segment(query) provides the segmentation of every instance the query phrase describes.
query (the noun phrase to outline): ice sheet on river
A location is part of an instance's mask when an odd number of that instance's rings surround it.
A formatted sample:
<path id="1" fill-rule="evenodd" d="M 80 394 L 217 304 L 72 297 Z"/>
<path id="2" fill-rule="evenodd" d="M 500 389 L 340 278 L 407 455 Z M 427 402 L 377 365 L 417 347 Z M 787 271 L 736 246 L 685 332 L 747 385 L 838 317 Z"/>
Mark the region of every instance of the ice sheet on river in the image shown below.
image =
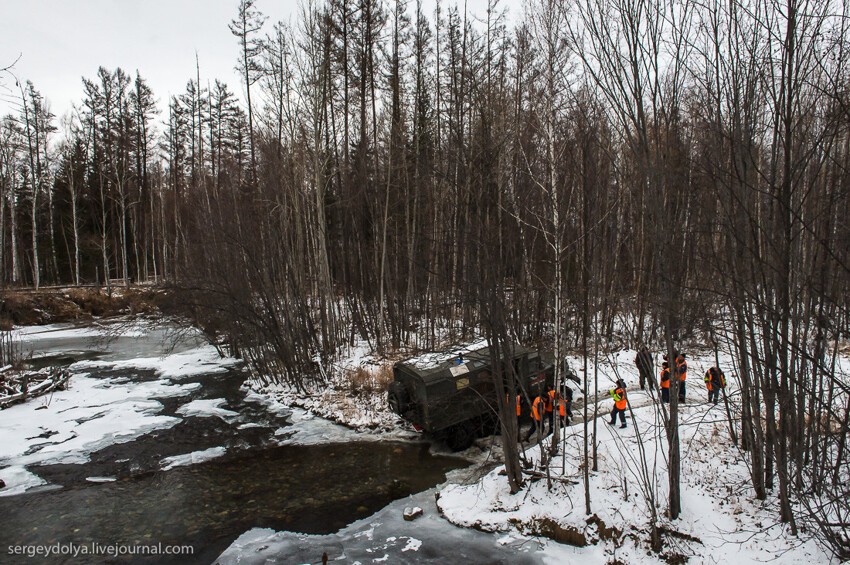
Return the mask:
<path id="1" fill-rule="evenodd" d="M 46 484 L 46 481 L 29 471 L 23 465 L 14 465 L 0 470 L 0 477 L 4 480 L 6 487 L 0 490 L 0 496 L 8 496 L 21 494 L 29 489 Z"/>
<path id="2" fill-rule="evenodd" d="M 164 458 L 161 462 L 162 470 L 168 470 L 177 467 L 195 464 L 211 460 L 226 454 L 226 448 L 219 446 L 204 450 L 192 452 L 187 454 L 180 455 Z"/>
<path id="3" fill-rule="evenodd" d="M 156 398 L 185 396 L 201 386 L 197 383 L 177 384 L 165 381 L 121 382 L 117 379 L 94 378 L 84 374 L 75 374 L 69 384 L 69 389 L 0 411 L 0 463 L 3 467 L 53 463 L 85 463 L 89 454 L 111 444 L 128 442 L 151 431 L 170 427 L 179 422 L 179 418 L 161 415 L 163 406 Z M 0 470 L 0 477 L 5 479 L 5 470 Z M 0 493 L 7 494 L 7 489 L 3 489 Z"/>
<path id="4" fill-rule="evenodd" d="M 574 548 L 543 540 L 531 539 L 517 535 L 509 536 L 496 535 L 453 526 L 439 516 L 434 502 L 435 488 L 393 502 L 372 516 L 353 523 L 335 534 L 325 535 L 307 535 L 298 533 L 257 528 L 248 531 L 235 540 L 215 563 L 222 565 L 258 565 L 273 562 L 300 563 L 321 563 L 323 551 L 328 554 L 329 561 L 340 559 L 347 563 L 363 563 L 382 562 L 395 564 L 414 563 L 507 563 L 515 564 L 549 563 L 566 563 L 577 556 Z M 424 515 L 409 523 L 402 518 L 406 506 L 418 506 L 424 509 Z"/>
<path id="5" fill-rule="evenodd" d="M 44 480 L 26 468 L 34 465 L 53 464 L 80 464 L 88 462 L 91 454 L 111 445 L 129 442 L 153 431 L 170 428 L 182 421 L 181 416 L 164 415 L 162 399 L 187 397 L 201 388 L 202 384 L 181 380 L 195 375 L 225 372 L 239 362 L 233 359 L 221 359 L 214 347 L 205 345 L 195 346 L 194 337 L 180 343 L 183 349 L 170 355 L 74 363 L 70 368 L 73 374 L 68 388 L 0 411 L 0 477 L 6 484 L 0 495 L 14 495 L 44 484 Z M 66 324 L 17 329 L 19 336 L 31 349 L 50 355 L 55 351 L 76 350 L 85 351 L 90 338 L 98 338 L 113 330 L 103 327 L 73 327 Z M 167 330 L 153 329 L 143 324 L 121 326 L 119 335 L 130 339 L 113 346 L 109 354 L 125 355 L 140 351 L 154 351 Z M 185 405 L 185 413 L 213 415 L 226 419 L 237 417 L 237 413 L 220 407 L 221 401 L 191 401 Z M 128 379 L 122 372 L 131 373 L 141 369 L 154 370 L 159 378 L 152 380 Z M 115 373 L 95 374 L 93 369 L 107 369 Z M 146 336 L 143 340 L 132 336 Z"/>
<path id="6" fill-rule="evenodd" d="M 134 369 L 139 370 L 152 370 L 162 377 L 175 380 L 201 375 L 217 374 L 226 373 L 233 367 L 238 365 L 241 361 L 231 358 L 222 358 L 217 350 L 211 345 L 203 345 L 191 350 L 158 357 L 144 357 L 115 362 L 105 361 L 85 361 L 73 364 L 72 369 L 110 368 L 116 370 Z"/>
<path id="7" fill-rule="evenodd" d="M 209 417 L 218 417 L 226 421 L 231 421 L 239 417 L 239 413 L 234 411 L 220 407 L 226 403 L 226 400 L 222 398 L 216 399 L 199 399 L 193 400 L 177 409 L 177 413 L 184 416 Z"/>
<path id="8" fill-rule="evenodd" d="M 98 326 L 76 327 L 65 323 L 36 326 L 27 326 L 14 328 L 13 333 L 14 338 L 25 341 L 30 341 L 36 339 L 40 341 L 71 338 L 98 337 L 105 335 L 104 329 Z"/>
<path id="9" fill-rule="evenodd" d="M 388 439 L 419 439 L 419 434 L 402 430 L 398 430 L 392 433 L 386 433 L 379 431 L 357 431 L 317 416 L 301 408 L 292 407 L 286 409 L 290 412 L 289 417 L 290 424 L 276 430 L 275 435 L 278 439 L 278 445 L 314 445 L 352 441 L 366 442 L 371 441 L 384 441 Z"/>

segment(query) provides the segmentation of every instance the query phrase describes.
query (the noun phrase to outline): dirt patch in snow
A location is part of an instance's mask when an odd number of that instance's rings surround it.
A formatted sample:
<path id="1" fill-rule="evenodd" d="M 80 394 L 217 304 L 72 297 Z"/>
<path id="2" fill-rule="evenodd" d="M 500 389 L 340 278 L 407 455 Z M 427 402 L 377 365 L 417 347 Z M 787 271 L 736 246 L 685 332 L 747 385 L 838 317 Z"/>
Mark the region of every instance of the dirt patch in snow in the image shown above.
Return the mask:
<path id="1" fill-rule="evenodd" d="M 577 547 L 586 547 L 589 543 L 588 539 L 584 532 L 573 526 L 569 525 L 561 525 L 554 520 L 548 517 L 543 517 L 539 518 L 534 518 L 528 521 L 523 521 L 516 519 L 509 520 L 519 531 L 525 535 L 544 537 L 560 543 L 566 544 Z"/>

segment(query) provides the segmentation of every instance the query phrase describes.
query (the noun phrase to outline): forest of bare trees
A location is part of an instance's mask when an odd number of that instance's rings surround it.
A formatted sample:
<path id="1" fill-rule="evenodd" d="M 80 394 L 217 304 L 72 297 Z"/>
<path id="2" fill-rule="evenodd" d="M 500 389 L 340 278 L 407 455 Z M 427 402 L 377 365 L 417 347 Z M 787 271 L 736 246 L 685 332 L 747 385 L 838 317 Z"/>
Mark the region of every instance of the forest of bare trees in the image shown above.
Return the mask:
<path id="1" fill-rule="evenodd" d="M 648 343 L 671 354 L 680 341 L 697 337 L 733 353 L 741 394 L 732 404 L 757 498 L 779 497 L 782 518 L 794 533 L 804 521 L 847 558 L 850 542 L 840 531 L 850 520 L 847 496 L 850 385 L 834 369 L 850 331 L 850 8 L 847 0 L 531 0 L 509 17 L 496 0 L 481 14 L 443 1 L 427 14 L 419 1 L 335 0 L 305 2 L 292 22 L 269 25 L 253 0 L 241 0 L 230 23 L 245 102 L 220 80 L 206 81 L 196 68 L 183 93 L 159 104 L 142 76 L 102 68 L 83 82 L 82 97 L 72 113 L 58 120 L 33 83 L 21 83 L 17 111 L 0 122 L 0 274 L 6 287 L 163 280 L 176 291 L 201 325 L 265 375 L 300 387 L 323 378 L 320 368 L 347 343 L 366 339 L 376 352 L 432 347 L 447 325 L 458 339 L 484 331 L 496 339 L 538 344 L 562 356 L 568 348 L 585 354 L 614 338 L 617 315 L 629 317 L 629 343 Z M 666 418 L 671 483 L 668 515 L 679 515 L 676 394 Z"/>

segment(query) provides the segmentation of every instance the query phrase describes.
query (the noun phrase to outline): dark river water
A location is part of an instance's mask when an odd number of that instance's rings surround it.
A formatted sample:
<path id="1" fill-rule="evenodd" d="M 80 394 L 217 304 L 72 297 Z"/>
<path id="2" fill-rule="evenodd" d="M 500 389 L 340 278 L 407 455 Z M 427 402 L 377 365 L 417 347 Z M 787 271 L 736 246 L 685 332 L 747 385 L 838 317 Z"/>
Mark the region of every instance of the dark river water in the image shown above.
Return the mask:
<path id="1" fill-rule="evenodd" d="M 241 386 L 247 374 L 235 368 L 226 374 L 200 375 L 180 382 L 199 382 L 202 386 L 183 397 L 161 399 L 164 415 L 174 415 L 179 406 L 193 399 L 225 398 L 224 408 L 240 413 L 239 423 L 251 422 L 255 427 L 244 427 L 217 417 L 187 417 L 171 428 L 154 431 L 127 443 L 112 445 L 91 454 L 89 463 L 34 466 L 28 469 L 59 488 L 0 498 L 0 563 L 210 563 L 240 535 L 251 528 L 262 527 L 314 534 L 328 534 L 373 513 L 395 500 L 444 482 L 447 472 L 467 464 L 461 459 L 430 454 L 427 444 L 375 441 L 354 441 L 318 445 L 280 446 L 275 440 L 275 431 L 288 425 L 286 415 L 272 413 L 256 402 L 247 399 Z M 192 545 L 192 555 L 126 556 L 112 560 L 103 556 L 36 559 L 6 554 L 8 546 L 70 544 L 90 546 L 93 542 L 102 545 Z M 85 358 L 148 355 L 157 348 L 147 341 L 113 342 L 95 351 L 71 340 L 52 350 L 36 351 L 35 357 L 50 356 L 53 363 L 66 363 Z M 202 463 L 161 470 L 162 458 L 220 446 L 228 448 L 225 456 Z M 95 377 L 137 382 L 159 378 L 151 371 L 105 369 L 86 371 Z M 87 482 L 86 477 L 114 477 L 116 481 L 99 483 Z"/>
<path id="2" fill-rule="evenodd" d="M 174 558 L 125 558 L 129 562 L 172 563 L 211 563 L 234 539 L 253 526 L 310 533 L 330 533 L 376 511 L 393 500 L 430 487 L 444 480 L 447 471 L 458 466 L 458 459 L 430 456 L 426 446 L 389 443 L 351 443 L 313 446 L 284 446 L 244 452 L 237 456 L 100 484 L 80 484 L 58 490 L 1 499 L 0 506 L 3 522 L 0 537 L 4 551 L 7 545 L 80 544 L 143 544 L 156 543 L 194 546 L 194 556 Z M 104 558 L 60 560 L 50 562 L 101 563 Z"/>

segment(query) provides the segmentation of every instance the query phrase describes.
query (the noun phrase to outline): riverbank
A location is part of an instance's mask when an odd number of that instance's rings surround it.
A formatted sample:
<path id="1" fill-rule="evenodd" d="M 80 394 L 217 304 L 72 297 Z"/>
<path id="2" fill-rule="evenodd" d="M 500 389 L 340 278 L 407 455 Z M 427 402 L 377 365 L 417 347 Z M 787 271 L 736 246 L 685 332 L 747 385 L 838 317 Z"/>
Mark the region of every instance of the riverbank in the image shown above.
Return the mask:
<path id="1" fill-rule="evenodd" d="M 576 416 L 549 468 L 550 481 L 540 467 L 541 447 L 525 444 L 523 452 L 528 464 L 525 489 L 512 496 L 501 465 L 501 437 L 481 438 L 465 455 L 479 464 L 434 489 L 437 503 L 425 506 L 432 520 L 444 520 L 470 530 L 490 533 L 511 548 L 516 540 L 534 540 L 533 558 L 517 550 L 516 559 L 557 563 L 569 558 L 597 564 L 626 563 L 720 563 L 724 562 L 833 563 L 828 551 L 805 526 L 796 537 L 780 522 L 778 502 L 773 495 L 759 502 L 751 486 L 747 456 L 732 439 L 725 404 L 709 404 L 702 374 L 717 363 L 730 374 L 734 365 L 729 355 L 695 347 L 689 350 L 688 400 L 680 409 L 682 514 L 675 521 L 667 517 L 667 444 L 657 394 L 639 389 L 634 350 L 625 349 L 601 355 L 598 366 L 589 361 L 586 376 L 582 373 L 583 359 L 569 355 L 568 362 L 589 385 L 588 422 L 598 448 L 598 468 L 589 476 L 590 512 L 586 512 L 583 478 L 582 395 L 576 390 Z M 221 558 L 220 563 L 260 563 L 256 558 L 307 548 L 330 547 L 328 554 L 392 559 L 399 562 L 429 561 L 410 550 L 420 539 L 402 525 L 398 531 L 368 523 L 354 524 L 334 536 L 307 538 L 287 532 L 252 530 L 235 542 Z M 340 361 L 327 388 L 301 395 L 283 387 L 260 387 L 271 396 L 357 429 L 388 430 L 403 424 L 387 409 L 384 395 L 375 390 L 357 395 L 346 394 L 354 371 L 368 371 L 376 381 L 386 370 L 387 362 L 371 358 L 363 349 Z M 607 425 L 612 402 L 606 393 L 618 378 L 626 381 L 631 409 L 626 430 Z M 740 423 L 738 382 L 729 377 L 726 392 L 736 426 Z M 661 551 L 652 550 L 650 524 L 659 526 Z M 850 373 L 850 359 L 843 357 L 837 370 Z M 380 525 L 399 518 L 394 514 L 372 521 Z M 414 505 L 421 500 L 413 497 L 394 506 Z M 550 438 L 544 439 L 543 450 L 548 451 Z M 594 379 L 598 381 L 598 393 L 593 395 Z"/>
<path id="2" fill-rule="evenodd" d="M 69 544 L 131 545 L 146 542 L 193 547 L 192 557 L 129 559 L 134 563 L 211 563 L 237 538 L 254 527 L 329 535 L 386 507 L 391 502 L 445 482 L 447 472 L 469 465 L 467 460 L 432 454 L 426 442 L 394 441 L 391 433 L 363 431 L 359 433 L 252 391 L 244 383 L 248 375 L 239 360 L 223 357 L 194 330 L 138 320 L 80 325 L 31 326 L 14 330 L 24 351 L 32 354 L 32 362 L 61 364 L 73 373 L 69 389 L 0 411 L 0 476 L 7 484 L 0 489 L 0 508 L 8 525 L 0 530 L 0 553 L 11 547 Z M 3 563 L 45 562 L 5 553 Z M 480 543 L 489 543 L 490 537 L 482 534 Z"/>
<path id="3" fill-rule="evenodd" d="M 407 436 L 414 433 L 413 428 L 398 416 L 389 410 L 386 399 L 387 390 L 392 381 L 392 368 L 393 360 L 380 358 L 370 353 L 364 344 L 352 348 L 335 363 L 325 368 L 326 381 L 324 385 L 306 385 L 306 390 L 300 391 L 286 384 L 263 384 L 258 378 L 252 378 L 248 384 L 256 393 L 267 396 L 284 405 L 298 407 L 314 415 L 357 431 Z"/>
<path id="4" fill-rule="evenodd" d="M 501 437 L 482 438 L 462 456 L 473 465 L 451 472 L 436 488 L 408 496 L 413 484 L 389 476 L 400 465 L 410 463 L 414 474 L 436 449 L 409 442 L 421 438 L 387 409 L 384 396 L 393 360 L 371 355 L 365 346 L 354 347 L 327 372 L 329 385 L 305 394 L 251 380 L 236 359 L 224 358 L 195 331 L 177 342 L 155 324 L 139 320 L 110 329 L 103 319 L 96 326 L 74 327 L 63 325 L 21 328 L 15 331 L 37 358 L 75 359 L 70 390 L 1 413 L 0 477 L 8 480 L 0 495 L 26 494 L 29 511 L 6 499 L 24 522 L 55 507 L 31 497 L 53 496 L 52 502 L 74 506 L 94 488 L 105 500 L 128 492 L 147 501 L 144 517 L 119 524 L 129 532 L 139 523 L 158 524 L 158 497 L 192 487 L 209 494 L 211 481 L 216 480 L 215 503 L 230 506 L 190 525 L 193 544 L 205 545 L 204 558 L 224 551 L 219 562 L 256 563 L 300 549 L 317 560 L 325 553 L 404 563 L 437 562 L 451 554 L 495 562 L 561 563 L 574 558 L 590 563 L 705 563 L 755 561 L 830 563 L 830 556 L 805 532 L 793 538 L 779 521 L 776 500 L 756 501 L 750 491 L 746 458 L 731 441 L 723 406 L 708 405 L 701 375 L 716 362 L 712 352 L 689 351 L 689 400 L 681 410 L 683 512 L 677 521 L 666 519 L 666 443 L 653 396 L 639 390 L 631 350 L 610 353 L 586 371 L 589 387 L 597 377 L 600 393 L 588 407 L 592 419 L 595 407 L 600 468 L 590 474 L 591 514 L 584 508 L 581 423 L 571 427 L 550 470 L 551 481 L 533 476 L 542 455 L 537 447 L 525 445 L 525 458 L 531 463 L 526 488 L 512 496 L 501 470 Z M 240 506 L 246 468 L 256 480 L 247 492 L 266 493 L 270 487 L 263 466 L 280 467 L 302 448 L 321 447 L 321 453 L 304 456 L 304 466 L 274 476 L 273 485 L 283 485 L 277 510 L 296 493 L 309 499 L 270 519 L 265 495 L 251 495 L 251 507 Z M 330 530 L 307 537 L 294 516 L 305 515 L 319 525 L 337 511 L 312 490 L 316 476 L 328 483 L 327 491 L 346 498 L 350 512 Z M 604 395 L 615 378 L 625 379 L 632 409 L 625 431 L 603 423 L 612 402 Z M 663 550 L 657 554 L 648 546 L 652 506 L 662 529 Z M 190 496 L 168 512 L 186 519 L 209 511 L 195 508 Z M 183 518 L 148 533 L 178 537 Z M 409 524 L 400 517 L 406 507 L 422 507 L 426 515 Z M 211 531 L 228 531 L 230 547 L 208 540 Z M 386 462 L 357 479 L 361 460 Z M 58 526 L 49 539 L 79 540 Z M 279 457 L 249 455 L 282 448 L 292 450 Z M 730 378 L 726 394 L 735 399 L 738 385 Z M 573 369 L 583 366 L 581 358 L 568 358 Z M 732 359 L 721 354 L 720 367 L 729 367 Z M 97 536 L 97 528 L 88 524 L 85 535 Z M 42 534 L 28 533 L 26 540 L 39 541 Z M 386 479 L 370 487 L 368 477 Z M 850 371 L 845 357 L 838 370 Z M 349 485 L 355 483 L 357 496 L 352 499 Z M 236 527 L 226 516 L 240 517 Z"/>
<path id="5" fill-rule="evenodd" d="M 0 330 L 9 330 L 13 327 L 89 321 L 95 318 L 109 318 L 119 316 L 150 316 L 161 313 L 167 306 L 167 293 L 155 287 L 130 286 L 132 287 L 113 287 L 110 292 L 100 287 L 74 287 L 39 289 L 4 289 L 0 295 Z"/>

